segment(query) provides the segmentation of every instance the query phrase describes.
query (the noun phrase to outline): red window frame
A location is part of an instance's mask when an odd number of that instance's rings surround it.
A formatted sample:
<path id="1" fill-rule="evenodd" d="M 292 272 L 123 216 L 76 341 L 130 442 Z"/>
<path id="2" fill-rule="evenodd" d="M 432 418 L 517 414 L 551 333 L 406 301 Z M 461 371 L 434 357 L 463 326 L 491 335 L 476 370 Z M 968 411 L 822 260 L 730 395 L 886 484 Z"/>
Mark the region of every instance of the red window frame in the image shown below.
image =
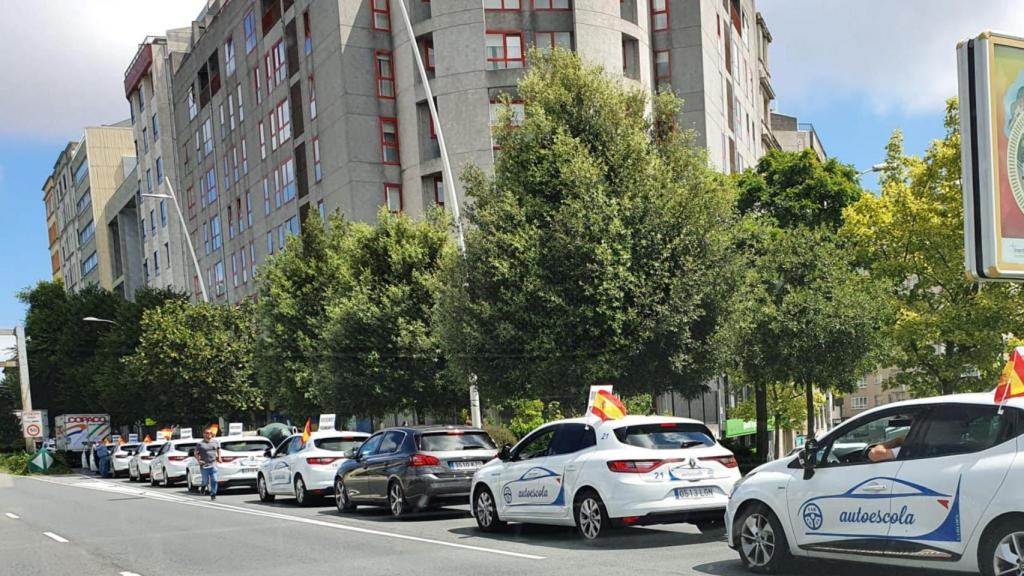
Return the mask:
<path id="1" fill-rule="evenodd" d="M 434 189 L 434 193 L 435 203 L 439 206 L 444 207 L 445 203 L 444 198 L 443 177 L 438 175 L 433 177 Z M 439 183 L 441 186 L 441 194 L 442 195 L 438 196 L 438 187 Z"/>
<path id="2" fill-rule="evenodd" d="M 656 90 L 662 81 L 666 82 L 667 84 L 671 84 L 671 54 L 670 50 L 658 50 L 654 52 L 655 86 Z M 657 59 L 660 54 L 665 54 L 667 57 L 667 73 L 663 75 L 658 75 L 658 61 Z"/>
<path id="3" fill-rule="evenodd" d="M 259 105 L 262 103 L 263 99 L 262 88 L 262 84 L 260 74 L 260 66 L 258 65 L 253 68 L 253 79 L 254 91 L 256 95 L 256 104 Z"/>
<path id="4" fill-rule="evenodd" d="M 317 116 L 316 96 L 315 79 L 314 75 L 310 75 L 308 78 L 309 96 L 310 118 L 314 120 Z"/>
<path id="5" fill-rule="evenodd" d="M 401 212 L 404 210 L 404 196 L 402 192 L 402 186 L 397 183 L 384 183 L 384 203 L 387 208 L 393 215 Z M 392 210 L 389 200 L 389 192 L 392 190 L 397 190 L 399 202 L 399 211 Z"/>
<path id="6" fill-rule="evenodd" d="M 545 0 L 552 7 L 548 8 L 538 8 L 537 5 L 538 0 L 532 0 L 532 6 L 534 11 L 572 11 L 572 0 L 567 0 L 567 8 L 557 8 L 553 7 L 554 4 L 557 0 Z"/>
<path id="7" fill-rule="evenodd" d="M 521 10 L 522 0 L 499 0 L 502 8 L 485 8 L 486 11 L 500 12 L 501 11 L 517 11 Z M 510 7 L 506 5 L 514 2 L 516 5 L 516 7 Z"/>
<path id="8" fill-rule="evenodd" d="M 390 50 L 377 49 L 374 53 L 375 74 L 376 80 L 377 94 L 378 98 L 395 100 L 395 93 L 394 59 Z M 388 61 L 389 75 L 385 76 L 381 69 L 381 63 L 385 57 Z M 387 83 L 391 85 L 390 96 L 384 94 L 382 87 Z"/>
<path id="9" fill-rule="evenodd" d="M 497 30 L 489 29 L 485 31 L 485 37 L 488 35 L 502 35 L 503 56 L 500 58 L 491 58 L 485 54 L 485 63 L 496 62 L 502 62 L 506 64 L 502 67 L 497 67 L 492 69 L 509 69 L 508 62 L 518 62 L 522 64 L 517 68 L 525 68 L 525 41 L 523 32 L 520 30 Z M 520 41 L 520 58 L 509 58 L 508 53 L 508 44 L 507 39 L 512 36 L 517 36 Z"/>
<path id="10" fill-rule="evenodd" d="M 377 31 L 383 31 L 387 32 L 391 30 L 390 23 L 390 9 L 389 0 L 371 0 L 371 20 L 372 30 Z M 386 27 L 378 27 L 377 22 L 379 14 L 384 14 L 386 21 Z M 382 8 L 378 5 L 383 4 Z"/>
<path id="11" fill-rule="evenodd" d="M 400 165 L 400 143 L 398 129 L 398 122 L 397 118 L 391 117 L 381 117 L 379 120 L 379 133 L 381 149 L 381 159 L 383 164 L 388 165 Z M 394 128 L 393 132 L 394 136 L 394 143 L 389 143 L 385 141 L 385 125 L 392 125 Z M 387 161 L 387 150 L 392 149 L 395 151 L 395 161 Z"/>
<path id="12" fill-rule="evenodd" d="M 670 26 L 670 5 L 669 0 L 651 0 L 650 7 L 652 23 L 652 29 L 655 31 L 669 30 Z M 657 24 L 659 15 L 664 15 L 664 26 L 659 27 Z M 660 1 L 664 4 L 663 10 L 657 10 L 655 4 Z"/>
<path id="13" fill-rule="evenodd" d="M 427 70 L 434 71 L 436 67 L 434 46 L 432 39 L 425 39 L 422 44 L 422 50 L 424 61 L 424 65 Z"/>

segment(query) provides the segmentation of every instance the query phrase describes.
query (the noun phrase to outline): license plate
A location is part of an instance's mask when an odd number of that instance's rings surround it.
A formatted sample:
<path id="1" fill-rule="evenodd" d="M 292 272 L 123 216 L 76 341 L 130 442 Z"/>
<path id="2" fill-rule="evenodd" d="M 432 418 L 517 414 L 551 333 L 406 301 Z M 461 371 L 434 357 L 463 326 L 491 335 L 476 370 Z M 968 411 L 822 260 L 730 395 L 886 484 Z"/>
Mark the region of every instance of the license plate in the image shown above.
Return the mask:
<path id="1" fill-rule="evenodd" d="M 448 463 L 452 470 L 470 470 L 477 469 L 481 467 L 483 463 L 480 461 L 454 461 Z"/>
<path id="2" fill-rule="evenodd" d="M 251 473 L 255 473 L 257 472 L 257 468 L 240 468 L 240 473 L 244 474 Z"/>
<path id="3" fill-rule="evenodd" d="M 695 499 L 710 498 L 714 497 L 715 493 L 714 489 L 709 487 L 697 487 L 695 488 L 679 488 L 675 489 L 675 495 L 677 499 Z"/>

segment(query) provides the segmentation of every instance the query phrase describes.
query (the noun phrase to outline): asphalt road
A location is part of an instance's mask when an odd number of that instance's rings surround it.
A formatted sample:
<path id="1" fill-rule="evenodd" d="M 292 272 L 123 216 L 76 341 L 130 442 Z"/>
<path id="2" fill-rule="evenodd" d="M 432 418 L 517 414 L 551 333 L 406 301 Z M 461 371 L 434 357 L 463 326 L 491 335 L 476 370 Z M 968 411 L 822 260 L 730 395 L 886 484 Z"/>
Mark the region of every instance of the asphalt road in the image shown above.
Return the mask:
<path id="1" fill-rule="evenodd" d="M 688 524 L 623 529 L 590 545 L 581 540 L 572 529 L 515 525 L 497 536 L 478 533 L 465 505 L 402 521 L 392 520 L 383 509 L 361 508 L 353 514 L 339 515 L 328 500 L 321 506 L 299 508 L 292 499 L 279 497 L 275 504 L 261 504 L 253 491 L 225 490 L 214 503 L 181 487 L 166 489 L 81 475 L 23 478 L 0 475 L 0 573 L 27 576 L 112 576 L 301 574 L 384 575 L 513 575 L 536 574 L 577 576 L 582 573 L 607 575 L 746 575 L 734 552 L 724 544 L 724 531 L 702 534 Z M 799 576 L 861 576 L 877 567 L 799 561 L 789 573 Z M 890 576 L 922 576 L 924 572 L 884 570 Z"/>

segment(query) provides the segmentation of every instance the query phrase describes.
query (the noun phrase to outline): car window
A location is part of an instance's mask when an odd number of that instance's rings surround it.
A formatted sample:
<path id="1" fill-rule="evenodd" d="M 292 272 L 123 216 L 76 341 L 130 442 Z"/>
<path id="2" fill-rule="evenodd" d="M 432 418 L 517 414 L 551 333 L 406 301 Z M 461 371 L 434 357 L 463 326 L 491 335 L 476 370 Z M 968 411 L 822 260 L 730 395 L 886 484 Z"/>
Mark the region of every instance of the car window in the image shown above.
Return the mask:
<path id="1" fill-rule="evenodd" d="M 551 443 L 549 448 L 548 455 L 556 455 L 573 453 L 584 449 L 588 447 L 596 445 L 596 435 L 593 427 L 579 423 L 573 423 L 569 424 L 564 424 L 560 426 Z"/>
<path id="2" fill-rule="evenodd" d="M 535 432 L 526 438 L 515 450 L 513 456 L 515 460 L 527 460 L 546 456 L 552 440 L 559 426 L 551 426 Z"/>
<path id="3" fill-rule="evenodd" d="M 633 446 L 651 449 L 675 449 L 701 447 L 710 447 L 715 445 L 713 435 L 707 427 L 702 424 L 672 421 L 621 427 L 614 430 L 615 437 L 622 443 Z"/>
<path id="4" fill-rule="evenodd" d="M 882 444 L 891 449 L 894 457 L 899 457 L 905 440 L 913 430 L 920 427 L 921 408 L 915 408 L 899 411 L 886 411 L 860 420 L 852 427 L 840 429 L 837 434 L 819 450 L 816 458 L 818 466 L 857 464 L 869 464 L 873 462 L 868 459 L 868 449 L 875 445 Z"/>
<path id="5" fill-rule="evenodd" d="M 1015 436 L 1017 413 L 1016 409 L 1004 409 L 1004 413 L 1000 414 L 998 405 L 950 404 L 942 404 L 934 407 L 929 413 L 925 421 L 924 433 L 911 445 L 907 447 L 906 458 L 931 458 L 978 452 L 991 448 Z M 904 453 L 899 457 L 904 460 Z"/>
<path id="6" fill-rule="evenodd" d="M 259 451 L 261 452 L 271 447 L 270 441 L 256 440 L 238 440 L 234 441 L 224 442 L 220 443 L 220 448 L 225 451 L 234 452 L 252 452 Z"/>
<path id="7" fill-rule="evenodd" d="M 398 451 L 401 444 L 405 437 L 405 433 L 401 431 L 392 431 L 385 433 L 377 451 L 377 454 L 390 454 Z"/>
<path id="8" fill-rule="evenodd" d="M 301 435 L 297 435 L 292 438 L 289 444 L 288 454 L 294 454 L 300 451 L 303 447 L 303 439 Z"/>
<path id="9" fill-rule="evenodd" d="M 174 449 L 178 451 L 185 452 L 191 452 L 198 444 L 198 442 L 194 443 L 186 443 L 178 444 Z"/>
<path id="10" fill-rule="evenodd" d="M 344 453 L 350 450 L 358 448 L 362 443 L 365 438 L 359 437 L 328 437 L 324 438 L 315 439 L 314 443 L 317 448 L 324 450 Z"/>
<path id="11" fill-rule="evenodd" d="M 376 452 L 382 441 L 383 437 L 383 433 L 379 433 L 369 438 L 361 447 L 358 453 L 360 457 L 364 457 L 372 455 Z"/>
<path id="12" fill-rule="evenodd" d="M 418 441 L 421 450 L 429 452 L 457 451 L 462 450 L 496 449 L 495 445 L 489 435 L 485 432 L 465 432 L 460 430 L 444 432 L 423 434 Z"/>
<path id="13" fill-rule="evenodd" d="M 275 452 L 275 456 L 283 456 L 289 454 L 289 447 L 292 441 L 293 437 L 289 437 L 282 441 Z"/>

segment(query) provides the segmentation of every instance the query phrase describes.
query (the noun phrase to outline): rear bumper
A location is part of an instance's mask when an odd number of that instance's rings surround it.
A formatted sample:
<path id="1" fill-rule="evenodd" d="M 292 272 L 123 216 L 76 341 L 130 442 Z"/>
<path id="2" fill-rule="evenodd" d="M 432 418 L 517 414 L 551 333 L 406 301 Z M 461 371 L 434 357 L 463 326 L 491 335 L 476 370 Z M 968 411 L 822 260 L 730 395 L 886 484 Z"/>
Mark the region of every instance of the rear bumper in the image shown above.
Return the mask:
<path id="1" fill-rule="evenodd" d="M 333 495 L 334 489 L 335 469 L 318 470 L 312 467 L 308 469 L 300 472 L 303 480 L 306 486 L 307 491 L 319 495 Z"/>
<path id="2" fill-rule="evenodd" d="M 416 508 L 422 508 L 438 505 L 462 504 L 469 503 L 472 480 L 472 476 L 449 478 L 440 478 L 433 475 L 425 475 L 408 478 L 405 483 L 406 498 L 409 503 Z"/>

